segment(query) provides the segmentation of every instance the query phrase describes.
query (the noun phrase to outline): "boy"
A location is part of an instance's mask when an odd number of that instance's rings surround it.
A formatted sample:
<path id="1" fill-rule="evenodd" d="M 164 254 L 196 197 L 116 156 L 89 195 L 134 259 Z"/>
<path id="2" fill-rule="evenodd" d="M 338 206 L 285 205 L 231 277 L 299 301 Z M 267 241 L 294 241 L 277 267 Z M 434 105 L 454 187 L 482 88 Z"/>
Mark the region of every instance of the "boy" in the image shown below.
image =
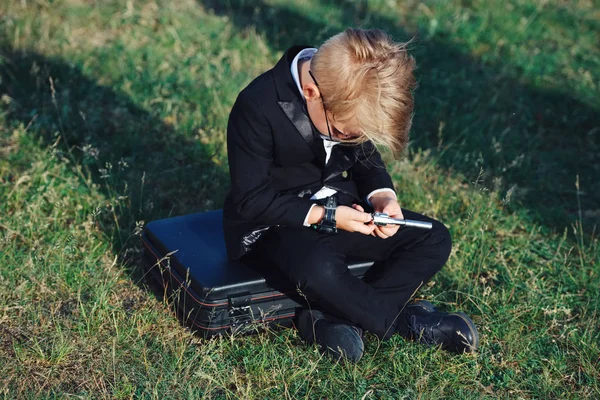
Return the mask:
<path id="1" fill-rule="evenodd" d="M 363 354 L 363 330 L 368 330 L 384 340 L 396 333 L 429 345 L 438 345 L 454 352 L 472 352 L 478 345 L 477 330 L 469 317 L 462 313 L 449 314 L 436 311 L 429 302 L 408 303 L 413 294 L 441 268 L 450 254 L 451 240 L 447 229 L 439 222 L 400 207 L 392 181 L 374 144 L 386 146 L 398 155 L 407 144 L 412 117 L 415 61 L 407 52 L 405 44 L 395 43 L 382 31 L 350 28 L 326 41 L 319 49 L 302 46 L 291 47 L 273 68 L 255 79 L 238 96 L 229 118 L 227 141 L 232 188 L 224 204 L 224 225 L 228 255 L 235 260 L 250 252 L 265 258 L 278 267 L 316 307 L 299 312 L 296 323 L 300 337 L 308 343 L 317 343 L 323 352 L 357 362 Z M 433 222 L 432 230 L 393 226 L 377 227 L 364 207 L 396 217 Z M 376 261 L 362 280 L 351 275 L 345 263 L 346 255 Z"/>

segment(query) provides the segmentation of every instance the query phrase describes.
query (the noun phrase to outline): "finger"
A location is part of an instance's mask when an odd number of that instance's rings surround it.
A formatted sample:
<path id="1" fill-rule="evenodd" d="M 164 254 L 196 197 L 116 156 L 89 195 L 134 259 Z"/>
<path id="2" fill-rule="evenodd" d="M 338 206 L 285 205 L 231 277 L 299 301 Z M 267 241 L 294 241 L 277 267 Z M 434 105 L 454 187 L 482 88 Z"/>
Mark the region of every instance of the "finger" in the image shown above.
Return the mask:
<path id="1" fill-rule="evenodd" d="M 367 225 L 360 223 L 358 224 L 356 224 L 355 231 L 361 233 L 368 235 L 369 235 L 372 233 L 373 233 L 375 226 L 373 225 Z"/>
<path id="2" fill-rule="evenodd" d="M 389 237 L 393 236 L 397 231 L 397 227 L 392 228 L 394 229 L 388 229 L 383 232 Z"/>
<path id="3" fill-rule="evenodd" d="M 364 212 L 364 208 L 358 204 L 353 204 L 352 207 L 357 210 L 361 212 Z"/>
<path id="4" fill-rule="evenodd" d="M 389 214 L 390 217 L 400 219 L 405 219 L 403 213 L 400 211 L 397 212 L 393 214 Z"/>
<path id="5" fill-rule="evenodd" d="M 370 228 L 372 228 L 370 235 L 374 237 L 377 237 L 375 233 L 375 231 L 377 228 L 377 227 L 372 220 L 368 223 L 365 223 L 364 225 Z"/>
<path id="6" fill-rule="evenodd" d="M 382 228 L 382 232 L 388 236 L 388 237 L 392 236 L 397 232 L 400 227 L 401 226 L 397 225 L 395 226 L 388 226 L 384 228 Z"/>
<path id="7" fill-rule="evenodd" d="M 372 215 L 368 213 L 360 212 L 360 214 L 357 213 L 356 218 L 356 220 L 365 223 L 367 223 L 372 221 Z"/>
<path id="8" fill-rule="evenodd" d="M 389 224 L 385 226 L 382 226 L 382 228 L 385 232 L 392 233 L 396 232 L 396 230 L 401 226 L 399 225 L 393 224 Z"/>
<path id="9" fill-rule="evenodd" d="M 400 218 L 400 216 L 404 216 L 403 215 L 400 208 L 398 207 L 394 207 L 389 209 L 384 210 L 384 212 L 388 214 L 388 215 L 396 218 Z"/>
<path id="10" fill-rule="evenodd" d="M 388 210 L 391 211 L 387 214 L 391 217 L 400 219 L 404 219 L 404 216 L 400 207 L 398 207 L 400 206 L 396 207 L 392 210 Z"/>
<path id="11" fill-rule="evenodd" d="M 388 236 L 389 236 L 395 232 L 397 225 L 387 225 L 381 227 L 381 231 Z"/>
<path id="12" fill-rule="evenodd" d="M 374 225 L 372 215 L 367 213 L 361 212 L 357 210 L 354 210 L 354 213 L 350 216 L 350 220 L 354 223 L 359 223 L 365 226 L 369 227 L 372 225 Z"/>
<path id="13" fill-rule="evenodd" d="M 383 212 L 391 216 L 392 215 L 402 214 L 402 208 L 401 210 L 400 205 L 398 202 L 394 201 L 389 203 L 383 208 Z"/>
<path id="14" fill-rule="evenodd" d="M 378 237 L 383 239 L 387 239 L 389 236 L 386 234 L 384 232 L 381 228 L 377 229 L 375 231 Z"/>

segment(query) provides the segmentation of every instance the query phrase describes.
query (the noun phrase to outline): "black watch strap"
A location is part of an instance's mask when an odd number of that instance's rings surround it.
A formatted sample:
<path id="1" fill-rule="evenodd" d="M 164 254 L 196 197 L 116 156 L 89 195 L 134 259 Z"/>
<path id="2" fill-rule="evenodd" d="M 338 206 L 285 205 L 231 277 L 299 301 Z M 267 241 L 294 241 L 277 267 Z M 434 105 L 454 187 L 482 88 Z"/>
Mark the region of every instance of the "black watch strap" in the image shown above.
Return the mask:
<path id="1" fill-rule="evenodd" d="M 316 230 L 322 233 L 333 234 L 337 233 L 337 229 L 335 215 L 336 210 L 337 206 L 337 200 L 335 196 L 331 196 L 326 199 L 326 201 L 324 205 L 325 213 L 322 219 L 319 223 L 315 225 Z"/>

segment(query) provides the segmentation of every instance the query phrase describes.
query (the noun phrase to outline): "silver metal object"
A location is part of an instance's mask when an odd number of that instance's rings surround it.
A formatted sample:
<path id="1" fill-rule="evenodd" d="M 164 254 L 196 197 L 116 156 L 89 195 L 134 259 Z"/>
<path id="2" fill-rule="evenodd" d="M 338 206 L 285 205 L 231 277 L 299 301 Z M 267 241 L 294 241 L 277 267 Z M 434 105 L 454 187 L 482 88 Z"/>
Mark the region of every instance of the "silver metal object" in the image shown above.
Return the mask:
<path id="1" fill-rule="evenodd" d="M 393 225 L 397 225 L 427 229 L 432 229 L 432 223 L 428 222 L 419 221 L 413 220 L 405 220 L 393 218 L 388 215 L 389 214 L 376 212 L 372 214 L 374 224 L 381 226 L 385 226 L 389 224 Z"/>

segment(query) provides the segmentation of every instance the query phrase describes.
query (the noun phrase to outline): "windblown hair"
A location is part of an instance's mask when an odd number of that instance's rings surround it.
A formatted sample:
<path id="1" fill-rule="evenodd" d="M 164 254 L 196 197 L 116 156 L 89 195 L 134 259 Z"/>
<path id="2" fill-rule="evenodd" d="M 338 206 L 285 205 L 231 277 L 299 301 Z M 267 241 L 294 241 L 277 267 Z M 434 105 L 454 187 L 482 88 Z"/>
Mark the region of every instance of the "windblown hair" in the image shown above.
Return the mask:
<path id="1" fill-rule="evenodd" d="M 376 29 L 359 29 L 349 28 L 332 37 L 322 44 L 311 61 L 311 69 L 317 79 L 326 109 L 331 112 L 334 119 L 360 130 L 361 137 L 352 141 L 354 143 L 363 143 L 368 140 L 391 149 L 394 154 L 398 155 L 406 148 L 413 115 L 413 91 L 417 85 L 413 72 L 416 67 L 415 59 L 407 53 L 407 43 L 396 43 L 383 31 Z"/>

